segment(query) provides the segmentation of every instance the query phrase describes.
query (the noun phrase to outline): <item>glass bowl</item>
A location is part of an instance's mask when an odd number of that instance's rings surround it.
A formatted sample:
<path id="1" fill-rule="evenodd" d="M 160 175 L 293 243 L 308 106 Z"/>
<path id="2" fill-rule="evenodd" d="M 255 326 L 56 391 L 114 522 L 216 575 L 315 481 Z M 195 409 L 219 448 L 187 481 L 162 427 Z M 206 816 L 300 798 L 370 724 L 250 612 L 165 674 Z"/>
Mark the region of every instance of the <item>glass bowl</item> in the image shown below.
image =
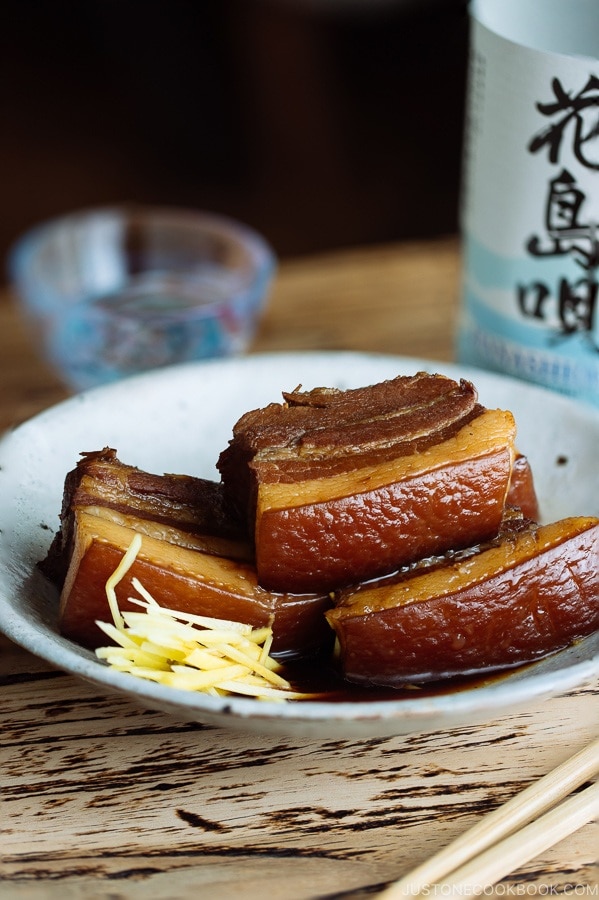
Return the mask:
<path id="1" fill-rule="evenodd" d="M 225 217 L 199 211 L 146 207 L 118 207 L 77 212 L 40 225 L 19 238 L 9 254 L 8 267 L 18 304 L 31 325 L 41 352 L 71 389 L 78 391 L 155 368 L 195 360 L 239 354 L 247 350 L 256 332 L 276 267 L 275 255 L 266 241 L 249 227 Z"/>

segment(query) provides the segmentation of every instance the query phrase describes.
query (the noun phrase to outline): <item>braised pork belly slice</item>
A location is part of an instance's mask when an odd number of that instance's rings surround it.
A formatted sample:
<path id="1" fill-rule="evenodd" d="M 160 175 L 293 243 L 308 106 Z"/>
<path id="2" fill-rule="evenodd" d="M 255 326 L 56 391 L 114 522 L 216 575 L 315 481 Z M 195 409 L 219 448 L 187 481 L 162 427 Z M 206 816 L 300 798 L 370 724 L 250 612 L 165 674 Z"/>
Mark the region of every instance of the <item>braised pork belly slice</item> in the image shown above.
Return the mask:
<path id="1" fill-rule="evenodd" d="M 507 531 L 488 547 L 474 548 L 456 557 L 431 561 L 401 575 L 339 593 L 335 608 L 325 615 L 338 636 L 343 673 L 349 681 L 395 686 L 504 669 L 531 662 L 560 649 L 599 628 L 599 518 L 577 517 L 542 526 L 528 523 Z"/>
<path id="2" fill-rule="evenodd" d="M 486 409 L 479 404 L 475 388 L 467 381 L 456 382 L 443 376 L 421 373 L 354 390 L 321 389 L 284 395 L 285 402 L 245 414 L 234 427 L 232 440 L 217 463 L 230 501 L 246 516 L 254 539 L 259 583 L 272 590 L 328 590 L 374 577 L 420 558 L 481 542 L 497 535 L 509 486 L 514 455 L 515 424 L 511 412 Z"/>
<path id="3" fill-rule="evenodd" d="M 117 523 L 128 525 L 128 519 L 135 520 L 138 529 L 143 530 L 143 522 L 148 522 L 153 534 L 158 537 L 158 527 L 162 527 L 162 539 L 183 545 L 189 540 L 195 548 L 202 546 L 210 552 L 239 559 L 250 559 L 253 552 L 248 543 L 243 525 L 226 502 L 222 485 L 202 478 L 173 474 L 156 475 L 122 463 L 114 449 L 107 447 L 100 451 L 83 453 L 75 468 L 68 473 L 65 479 L 59 528 L 46 558 L 40 565 L 43 572 L 60 587 L 66 574 L 72 551 L 74 513 L 78 509 L 102 510 Z"/>
<path id="4" fill-rule="evenodd" d="M 105 634 L 96 625 L 97 620 L 108 622 L 112 621 L 106 593 L 106 582 L 116 569 L 136 533 L 142 532 L 142 547 L 132 567 L 117 587 L 117 596 L 121 610 L 139 609 L 127 599 L 137 594 L 130 581 L 136 577 L 163 607 L 195 614 L 242 622 L 256 627 L 271 624 L 273 631 L 272 655 L 281 658 L 304 656 L 319 652 L 331 645 L 332 633 L 323 614 L 331 602 L 328 595 L 298 595 L 268 592 L 258 585 L 254 567 L 250 563 L 210 554 L 200 544 L 194 549 L 191 537 L 183 547 L 152 534 L 147 521 L 140 521 L 135 528 L 116 522 L 103 510 L 100 515 L 91 514 L 88 509 L 75 509 L 72 519 L 72 551 L 60 598 L 59 619 L 61 634 L 92 649 L 106 642 Z"/>
<path id="5" fill-rule="evenodd" d="M 540 521 L 540 509 L 531 466 L 527 457 L 521 453 L 517 453 L 513 464 L 506 504 L 521 510 L 525 517 L 533 521 Z"/>

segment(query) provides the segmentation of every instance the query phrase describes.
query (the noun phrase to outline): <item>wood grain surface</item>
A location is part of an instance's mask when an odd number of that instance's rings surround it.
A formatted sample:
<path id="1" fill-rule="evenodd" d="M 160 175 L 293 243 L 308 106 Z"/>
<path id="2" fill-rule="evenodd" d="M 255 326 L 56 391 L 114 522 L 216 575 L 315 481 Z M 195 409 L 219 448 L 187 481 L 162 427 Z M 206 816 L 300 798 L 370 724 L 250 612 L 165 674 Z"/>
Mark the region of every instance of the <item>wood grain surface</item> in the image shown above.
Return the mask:
<path id="1" fill-rule="evenodd" d="M 56 670 L 4 639 L 0 641 L 0 680 L 2 687 L 0 898 L 78 898 L 174 900 L 192 898 L 295 900 L 371 897 L 516 792 L 599 735 L 599 685 L 592 684 L 480 726 L 405 737 L 365 740 L 300 740 L 258 736 L 182 722 L 136 706 Z M 282 263 L 255 350 L 356 349 L 449 360 L 460 276 L 457 242 L 450 240 L 363 249 Z M 63 386 L 38 358 L 7 294 L 0 299 L 0 427 L 8 428 L 67 395 Z M 594 822 L 511 875 L 483 896 L 598 896 L 599 826 Z"/>

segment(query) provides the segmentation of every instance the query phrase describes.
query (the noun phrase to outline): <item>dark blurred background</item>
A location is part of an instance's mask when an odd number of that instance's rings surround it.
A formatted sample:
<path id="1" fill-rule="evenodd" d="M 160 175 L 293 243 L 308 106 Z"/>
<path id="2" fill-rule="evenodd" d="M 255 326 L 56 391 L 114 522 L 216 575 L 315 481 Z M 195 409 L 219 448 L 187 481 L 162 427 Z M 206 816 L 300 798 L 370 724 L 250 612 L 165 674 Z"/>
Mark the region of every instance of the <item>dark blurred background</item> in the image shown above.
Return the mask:
<path id="1" fill-rule="evenodd" d="M 447 234 L 456 231 L 468 30 L 466 3 L 461 0 L 144 0 L 4 0 L 0 17 L 0 95 L 2 107 L 0 251 L 3 255 L 18 234 L 38 221 L 82 207 L 130 201 L 198 207 L 236 216 L 264 232 L 282 258 L 364 243 Z"/>

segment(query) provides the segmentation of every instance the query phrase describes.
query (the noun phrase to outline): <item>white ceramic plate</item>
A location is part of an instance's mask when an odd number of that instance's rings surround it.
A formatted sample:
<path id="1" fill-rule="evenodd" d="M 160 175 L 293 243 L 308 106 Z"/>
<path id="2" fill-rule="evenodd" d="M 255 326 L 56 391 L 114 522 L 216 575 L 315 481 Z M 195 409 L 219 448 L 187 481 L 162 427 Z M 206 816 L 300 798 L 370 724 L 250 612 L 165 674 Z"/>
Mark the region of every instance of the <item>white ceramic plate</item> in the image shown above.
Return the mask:
<path id="1" fill-rule="evenodd" d="M 467 689 L 430 696 L 365 703 L 312 701 L 277 704 L 238 698 L 217 698 L 176 690 L 112 671 L 87 651 L 59 636 L 56 624 L 57 597 L 36 571 L 36 562 L 44 557 L 57 525 L 65 473 L 73 467 L 81 452 L 113 446 L 123 461 L 152 472 L 177 472 L 217 479 L 216 458 L 229 439 L 234 421 L 246 410 L 280 399 L 282 390 L 320 386 L 355 387 L 422 370 L 469 378 L 477 385 L 482 403 L 513 410 L 519 427 L 518 447 L 531 461 L 545 521 L 568 515 L 599 515 L 599 482 L 596 471 L 599 438 L 599 412 L 533 386 L 481 372 L 423 360 L 348 353 L 300 353 L 251 356 L 237 360 L 193 364 L 155 372 L 78 395 L 25 423 L 0 441 L 0 629 L 16 642 L 52 664 L 104 688 L 118 691 L 145 705 L 187 719 L 248 730 L 297 736 L 374 737 L 436 730 L 498 718 L 524 706 L 599 678 L 599 633 L 536 664 Z"/>

